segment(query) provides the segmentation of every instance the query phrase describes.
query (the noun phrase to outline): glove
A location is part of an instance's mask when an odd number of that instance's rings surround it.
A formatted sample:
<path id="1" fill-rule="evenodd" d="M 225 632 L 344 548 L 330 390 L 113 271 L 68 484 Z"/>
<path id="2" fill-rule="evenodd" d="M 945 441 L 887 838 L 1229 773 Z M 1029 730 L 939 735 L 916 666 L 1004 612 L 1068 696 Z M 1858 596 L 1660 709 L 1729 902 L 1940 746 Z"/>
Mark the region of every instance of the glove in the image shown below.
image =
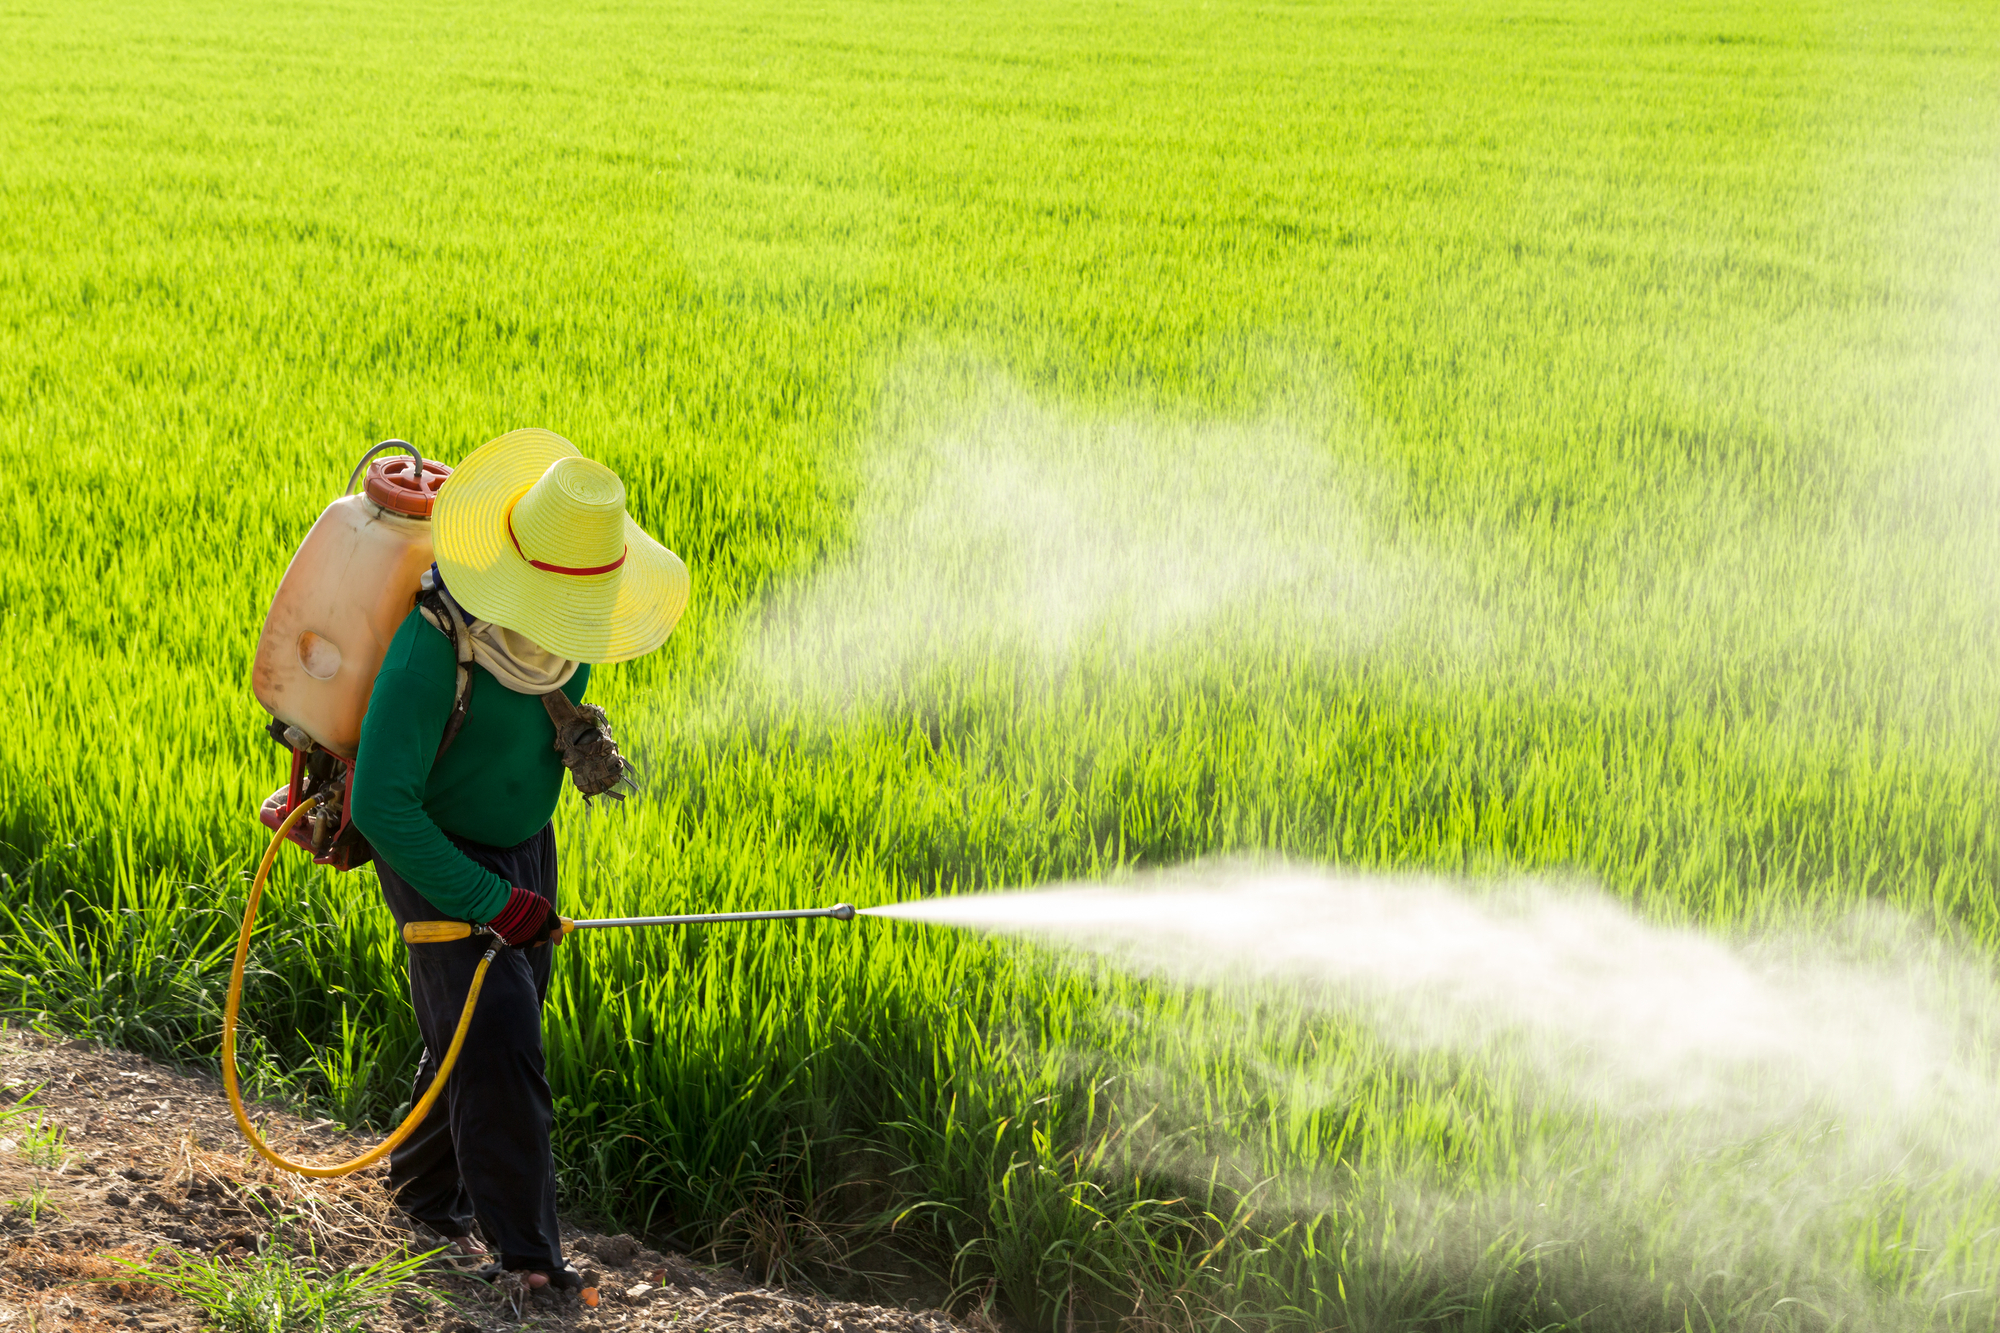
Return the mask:
<path id="1" fill-rule="evenodd" d="M 532 947 L 549 939 L 559 925 L 561 919 L 552 911 L 548 899 L 519 887 L 512 887 L 509 899 L 503 909 L 486 924 L 509 945 L 518 948 Z"/>

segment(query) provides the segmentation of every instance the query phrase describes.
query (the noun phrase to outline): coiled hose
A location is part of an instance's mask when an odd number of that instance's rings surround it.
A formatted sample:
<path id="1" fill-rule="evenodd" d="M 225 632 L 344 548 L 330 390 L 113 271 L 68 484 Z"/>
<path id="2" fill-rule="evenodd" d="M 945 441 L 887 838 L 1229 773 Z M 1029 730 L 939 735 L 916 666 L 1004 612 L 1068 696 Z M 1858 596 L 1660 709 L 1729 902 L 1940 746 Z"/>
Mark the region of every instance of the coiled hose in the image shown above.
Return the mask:
<path id="1" fill-rule="evenodd" d="M 349 1161 L 322 1166 L 291 1161 L 273 1150 L 257 1132 L 246 1113 L 240 1093 L 235 1065 L 235 1031 L 248 952 L 261 893 L 278 851 L 293 827 L 320 802 L 317 797 L 307 797 L 288 814 L 273 836 L 251 883 L 227 992 L 222 1031 L 222 1070 L 225 1089 L 239 1128 L 258 1154 L 278 1169 L 309 1177 L 326 1178 L 346 1176 L 382 1159 L 410 1136 L 432 1107 L 444 1087 L 463 1046 L 488 967 L 499 951 L 498 943 L 488 949 L 476 968 L 458 1025 L 431 1085 L 402 1123 L 382 1143 Z"/>

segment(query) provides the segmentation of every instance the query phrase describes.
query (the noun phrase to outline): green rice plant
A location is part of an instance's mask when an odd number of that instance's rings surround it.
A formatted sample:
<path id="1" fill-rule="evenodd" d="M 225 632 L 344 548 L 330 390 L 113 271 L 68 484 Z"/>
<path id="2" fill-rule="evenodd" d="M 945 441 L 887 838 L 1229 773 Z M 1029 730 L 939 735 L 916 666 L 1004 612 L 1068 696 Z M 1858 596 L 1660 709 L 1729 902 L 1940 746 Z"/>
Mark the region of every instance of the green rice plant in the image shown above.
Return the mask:
<path id="1" fill-rule="evenodd" d="M 315 1055 L 315 1064 L 324 1081 L 324 1102 L 332 1116 L 345 1126 L 353 1128 L 367 1124 L 367 1114 L 380 1099 L 381 1092 L 377 1085 L 382 1034 L 379 1030 L 363 1026 L 343 1009 L 336 1044 L 330 1044 Z M 312 1039 L 302 1031 L 300 1039 L 308 1042 Z"/>
<path id="2" fill-rule="evenodd" d="M 194 1056 L 213 1057 L 241 907 L 191 901 L 216 891 L 158 874 L 141 883 L 121 856 L 109 893 L 92 893 L 38 862 L 17 882 L 24 891 L 0 908 L 18 943 L 0 963 L 0 994 L 10 1012 L 31 1016 L 52 1028 L 175 1062 Z M 292 898 L 280 890 L 264 913 L 245 983 L 246 1028 L 240 1057 L 248 1085 L 264 1095 L 319 1099 L 342 1123 L 367 1124 L 385 1115 L 401 1096 L 395 1082 L 413 1071 L 414 1019 L 381 1014 L 405 986 L 388 954 L 393 942 L 341 915 L 342 904 Z M 241 882 L 238 867 L 210 867 L 210 883 Z M 330 1047 L 310 1034 L 330 1028 Z"/>
<path id="3" fill-rule="evenodd" d="M 28 1105 L 40 1089 L 39 1085 L 20 1094 L 12 1106 L 0 1107 L 0 1127 L 6 1131 L 5 1147 L 20 1153 L 32 1166 L 52 1169 L 59 1168 L 65 1159 L 64 1148 L 67 1131 L 63 1125 L 49 1123 L 45 1115 Z"/>
<path id="4" fill-rule="evenodd" d="M 197 1305 L 218 1333 L 358 1333 L 387 1316 L 391 1301 L 416 1299 L 432 1312 L 450 1303 L 419 1286 L 427 1256 L 386 1257 L 368 1265 L 325 1273 L 310 1250 L 298 1254 L 274 1231 L 257 1253 L 240 1260 L 178 1253 L 170 1262 L 117 1261 L 138 1279 L 165 1288 Z"/>
<path id="5" fill-rule="evenodd" d="M 0 908 L 21 942 L 0 977 L 14 1012 L 41 1015 L 56 1028 L 97 1038 L 111 1044 L 171 1058 L 201 1029 L 219 1022 L 221 988 L 226 982 L 229 950 L 228 922 L 216 913 L 189 918 L 179 912 L 158 910 L 161 901 L 175 890 L 155 884 L 150 912 L 145 897 L 134 897 L 119 905 L 104 905 L 74 896 L 46 908 L 34 902 Z"/>
<path id="6" fill-rule="evenodd" d="M 45 1215 L 61 1215 L 52 1203 L 46 1185 L 37 1182 L 25 1198 L 5 1201 L 11 1217 L 32 1227 L 41 1223 Z"/>
<path id="7" fill-rule="evenodd" d="M 65 1128 L 59 1124 L 49 1124 L 44 1116 L 37 1114 L 32 1124 L 13 1128 L 16 1136 L 14 1143 L 15 1148 L 31 1165 L 49 1169 L 59 1169 L 65 1159 Z"/>

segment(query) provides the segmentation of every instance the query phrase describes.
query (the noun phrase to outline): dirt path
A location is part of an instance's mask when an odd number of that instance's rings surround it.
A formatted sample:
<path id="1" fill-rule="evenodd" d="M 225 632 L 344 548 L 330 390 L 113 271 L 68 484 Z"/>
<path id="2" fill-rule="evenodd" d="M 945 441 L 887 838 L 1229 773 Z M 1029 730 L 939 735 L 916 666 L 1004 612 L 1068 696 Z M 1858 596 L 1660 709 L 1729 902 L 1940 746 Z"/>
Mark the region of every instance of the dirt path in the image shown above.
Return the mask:
<path id="1" fill-rule="evenodd" d="M 117 1259 L 170 1266 L 177 1255 L 196 1254 L 245 1262 L 276 1238 L 334 1268 L 408 1252 L 411 1241 L 388 1204 L 379 1167 L 338 1181 L 313 1181 L 272 1170 L 256 1160 L 238 1135 L 216 1080 L 173 1072 L 136 1055 L 9 1030 L 0 1032 L 0 1108 L 27 1096 L 24 1112 L 0 1122 L 0 1330 L 202 1329 L 202 1311 L 163 1289 L 137 1282 Z M 643 1247 L 630 1236 L 605 1236 L 565 1226 L 565 1248 L 598 1298 L 594 1308 L 576 1294 L 509 1290 L 440 1270 L 424 1279 L 431 1300 L 412 1296 L 383 1309 L 370 1326 L 402 1333 L 533 1328 L 733 1333 L 737 1330 L 796 1330 L 813 1333 L 957 1333 L 974 1328 L 939 1313 L 859 1305 L 753 1286 L 734 1274 Z M 364 1147 L 330 1128 L 274 1111 L 263 1116 L 266 1136 L 287 1156 L 336 1161 Z"/>

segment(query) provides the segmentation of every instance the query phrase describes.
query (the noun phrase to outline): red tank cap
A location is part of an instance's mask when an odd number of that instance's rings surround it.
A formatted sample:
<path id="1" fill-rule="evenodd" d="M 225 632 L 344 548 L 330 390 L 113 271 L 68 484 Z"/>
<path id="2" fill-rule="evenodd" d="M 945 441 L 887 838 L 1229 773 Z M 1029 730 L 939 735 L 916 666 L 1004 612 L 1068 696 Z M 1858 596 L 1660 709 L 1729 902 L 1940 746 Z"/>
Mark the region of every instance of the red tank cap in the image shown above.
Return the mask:
<path id="1" fill-rule="evenodd" d="M 363 489 L 368 498 L 384 510 L 406 516 L 429 519 L 438 487 L 452 474 L 449 466 L 429 460 L 424 461 L 421 476 L 417 475 L 415 459 L 405 456 L 395 456 L 373 461 L 368 469 Z"/>

